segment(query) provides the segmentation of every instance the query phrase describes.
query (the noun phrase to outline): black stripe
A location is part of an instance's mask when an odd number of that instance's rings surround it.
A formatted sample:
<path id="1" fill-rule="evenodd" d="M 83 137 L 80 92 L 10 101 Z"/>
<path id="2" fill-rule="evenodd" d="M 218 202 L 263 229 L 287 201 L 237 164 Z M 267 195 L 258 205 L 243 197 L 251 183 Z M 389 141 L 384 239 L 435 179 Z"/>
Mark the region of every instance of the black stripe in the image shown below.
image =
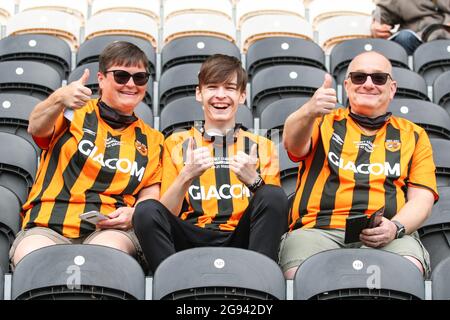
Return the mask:
<path id="1" fill-rule="evenodd" d="M 63 225 L 67 212 L 70 196 L 70 191 L 78 178 L 88 157 L 77 150 L 73 155 L 63 173 L 62 178 L 64 182 L 64 186 L 58 195 L 55 199 L 55 203 L 49 222 L 49 227 L 61 234 L 62 234 Z M 98 120 L 95 111 L 91 111 L 93 112 L 85 114 L 83 125 L 83 128 L 87 128 L 95 132 L 98 130 Z M 92 231 L 95 229 L 92 225 L 82 222 L 80 229 L 80 236 L 81 234 L 81 230 L 88 231 Z M 94 144 L 96 137 L 90 134 L 85 132 L 81 140 L 88 140 Z M 98 210 L 100 206 L 99 207 L 91 210 Z"/>
<path id="2" fill-rule="evenodd" d="M 356 172 L 354 175 L 355 184 L 353 194 L 352 206 L 349 213 L 350 217 L 352 215 L 364 214 L 368 207 L 370 187 L 370 173 L 362 173 Z M 355 168 L 363 164 L 368 165 L 370 164 L 370 158 L 371 152 L 366 151 L 364 146 L 361 145 L 358 152 L 357 158 L 355 162 Z M 367 142 L 369 146 L 372 145 L 376 137 L 375 135 L 371 136 L 361 135 L 360 143 Z M 367 171 L 367 168 L 362 169 Z"/>
<path id="3" fill-rule="evenodd" d="M 384 184 L 385 196 L 385 217 L 389 219 L 393 217 L 397 212 L 397 190 L 394 183 L 400 177 L 389 173 L 387 174 Z M 392 169 L 396 165 L 400 166 L 401 156 L 401 146 L 399 150 L 392 152 L 385 148 L 385 153 L 386 163 L 390 163 L 389 164 Z M 394 127 L 389 123 L 387 126 L 386 136 L 386 140 L 395 140 L 401 143 L 400 138 L 400 131 Z M 406 193 L 405 198 L 406 200 Z"/>
<path id="4" fill-rule="evenodd" d="M 204 212 L 202 206 L 202 200 L 201 198 L 197 200 L 193 199 L 188 191 L 189 198 L 189 202 L 191 206 L 194 211 L 190 214 L 187 216 L 186 221 L 188 221 L 194 224 L 198 222 L 197 221 L 198 217 L 203 216 Z M 201 187 L 200 182 L 200 177 L 196 177 L 192 182 L 190 186 L 191 189 L 192 185 L 200 194 Z M 186 154 L 188 147 L 190 137 L 188 139 L 184 141 L 182 146 L 183 158 L 183 162 L 186 162 Z M 183 208 L 184 206 L 184 202 L 187 200 L 183 200 Z"/>
<path id="5" fill-rule="evenodd" d="M 215 171 L 216 187 L 217 192 L 224 185 L 231 185 L 230 172 L 228 163 L 225 163 L 228 156 L 228 147 L 227 143 L 220 143 L 218 144 L 214 143 L 213 154 L 216 163 L 218 157 L 220 162 L 225 161 L 223 164 L 216 164 Z M 211 224 L 204 225 L 207 229 L 220 230 L 219 225 L 222 224 L 226 224 L 230 218 L 233 212 L 233 200 L 230 195 L 229 199 L 218 199 L 218 212 L 216 216 L 213 220 Z"/>
<path id="6" fill-rule="evenodd" d="M 135 175 L 130 172 L 130 178 L 127 187 L 123 190 L 122 194 L 135 195 L 137 191 L 136 189 L 139 185 L 141 181 L 138 180 L 138 176 Z M 147 155 L 154 152 L 157 150 L 149 150 L 148 137 L 144 134 L 142 132 L 141 128 L 137 127 L 135 129 L 135 140 L 144 145 L 147 149 Z M 134 158 L 137 165 L 137 169 L 138 171 L 142 168 L 146 169 L 148 164 L 148 156 L 143 156 L 135 146 L 135 156 Z M 146 175 L 145 174 L 145 170 L 142 176 Z M 160 149 L 156 151 L 162 151 Z"/>
<path id="7" fill-rule="evenodd" d="M 311 162 L 311 167 L 308 172 L 298 208 L 300 217 L 295 224 L 294 229 L 302 227 L 301 222 L 301 217 L 307 214 L 307 207 L 310 196 L 315 183 L 323 167 L 325 158 L 325 152 L 324 154 L 323 143 L 320 135 L 319 138 L 314 156 Z M 304 163 L 306 171 L 306 160 Z"/>
<path id="8" fill-rule="evenodd" d="M 320 204 L 320 210 L 317 217 L 315 227 L 322 228 L 330 225 L 332 215 L 335 205 L 337 191 L 340 185 L 339 172 L 339 167 L 328 162 L 328 166 L 330 173 L 325 183 L 322 194 Z M 330 147 L 328 152 L 333 152 L 339 160 L 341 156 L 347 130 L 346 125 L 348 120 L 344 119 L 340 121 L 334 121 L 333 128 L 334 133 L 329 142 Z M 340 137 L 339 142 L 333 137 L 336 135 Z"/>
<path id="9" fill-rule="evenodd" d="M 25 228 L 31 228 L 35 226 L 34 222 L 38 216 L 39 212 L 41 208 L 41 199 L 44 193 L 48 188 L 55 173 L 58 166 L 59 156 L 60 158 L 61 149 L 70 138 L 72 138 L 72 134 L 70 132 L 68 127 L 63 134 L 58 140 L 54 146 L 50 154 L 50 158 L 45 172 L 45 175 L 40 193 L 36 197 L 32 202 L 33 208 L 31 209 L 30 216 L 28 223 L 26 224 Z M 46 151 L 46 157 L 49 155 Z"/>

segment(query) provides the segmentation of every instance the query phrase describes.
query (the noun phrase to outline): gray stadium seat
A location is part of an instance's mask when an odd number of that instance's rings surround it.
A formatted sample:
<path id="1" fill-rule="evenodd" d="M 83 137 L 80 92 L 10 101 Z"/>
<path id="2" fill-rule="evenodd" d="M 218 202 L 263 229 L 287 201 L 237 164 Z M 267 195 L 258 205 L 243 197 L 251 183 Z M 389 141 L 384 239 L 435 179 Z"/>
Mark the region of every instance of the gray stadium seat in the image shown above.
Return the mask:
<path id="1" fill-rule="evenodd" d="M 295 194 L 298 174 L 299 163 L 293 162 L 289 157 L 281 142 L 278 149 L 279 154 L 280 172 L 280 178 L 282 187 L 288 197 L 289 197 Z"/>
<path id="2" fill-rule="evenodd" d="M 62 80 L 67 78 L 71 69 L 71 49 L 67 42 L 57 37 L 43 34 L 23 34 L 21 35 L 11 35 L 0 40 L 0 61 L 23 60 L 42 62 L 54 68 L 59 74 Z"/>
<path id="3" fill-rule="evenodd" d="M 344 41 L 337 44 L 332 50 L 330 54 L 330 68 L 333 76 L 335 77 L 338 84 L 343 83 L 348 66 L 352 59 L 359 54 L 368 51 L 373 51 L 380 52 L 390 60 L 393 66 L 404 68 L 408 69 L 408 57 L 404 48 L 398 44 L 392 41 L 382 39 L 365 38 L 361 39 L 353 39 Z"/>
<path id="4" fill-rule="evenodd" d="M 68 84 L 81 78 L 86 68 L 90 70 L 89 78 L 85 86 L 92 90 L 93 94 L 95 95 L 98 93 L 99 87 L 97 75 L 99 68 L 98 62 L 94 62 L 85 64 L 79 66 L 70 73 L 68 80 Z M 144 96 L 143 102 L 147 104 L 148 106 L 152 106 L 153 82 L 151 78 L 150 78 L 147 84 L 145 98 Z"/>
<path id="5" fill-rule="evenodd" d="M 433 99 L 434 103 L 438 104 L 444 108 L 445 109 L 450 113 L 450 85 L 449 87 L 450 79 L 450 71 L 446 71 L 437 77 L 433 85 Z"/>
<path id="6" fill-rule="evenodd" d="M 439 138 L 450 139 L 450 116 L 441 106 L 426 101 L 414 99 L 403 99 L 395 99 L 390 103 L 388 111 L 392 112 L 393 115 L 408 119 L 422 127 L 426 130 L 430 138 Z"/>
<path id="7" fill-rule="evenodd" d="M 52 92 L 61 86 L 62 79 L 57 71 L 44 63 L 32 61 L 7 61 L 3 62 L 0 62 L 0 92 L 17 93 L 29 95 L 37 98 L 43 100 L 49 96 Z"/>
<path id="8" fill-rule="evenodd" d="M 436 168 L 436 174 L 437 186 L 450 186 L 450 141 L 445 139 L 441 139 L 431 138 L 430 141 L 432 146 L 433 152 L 433 157 Z"/>
<path id="9" fill-rule="evenodd" d="M 8 152 L 0 152 L 0 186 L 4 186 L 14 193 L 23 204 L 26 199 L 28 193 L 28 189 L 32 186 L 37 170 L 37 158 L 35 150 L 31 144 L 21 137 L 8 133 L 0 132 L 0 146 L 2 146 L 4 150 L 8 150 Z"/>
<path id="10" fill-rule="evenodd" d="M 431 279 L 432 283 L 432 300 L 450 300 L 450 256 L 444 260 L 433 270 Z"/>
<path id="11" fill-rule="evenodd" d="M 159 90 L 160 112 L 162 111 L 165 105 L 177 99 L 188 96 L 195 96 L 195 89 L 198 84 L 198 74 L 202 63 L 188 63 L 186 64 L 177 65 L 167 70 L 161 75 L 159 83 Z"/>
<path id="12" fill-rule="evenodd" d="M 252 105 L 254 115 L 259 117 L 264 109 L 271 103 L 280 99 L 292 97 L 311 97 L 317 89 L 322 86 L 324 79 L 325 71 L 320 69 L 308 66 L 290 65 L 278 65 L 270 67 L 264 69 L 255 74 L 252 80 Z M 333 79 L 333 85 L 335 88 L 335 83 Z"/>
<path id="13" fill-rule="evenodd" d="M 408 300 L 425 299 L 425 285 L 422 275 L 416 266 L 402 256 L 387 251 L 371 249 L 334 249 L 315 254 L 301 264 L 294 278 L 293 295 L 294 300 L 326 300 L 337 299 L 341 300 L 356 299 L 377 299 Z"/>
<path id="14" fill-rule="evenodd" d="M 147 124 L 151 127 L 153 127 L 154 122 L 153 113 L 151 107 L 142 102 L 138 104 L 134 111 L 136 115 L 140 118 Z"/>
<path id="15" fill-rule="evenodd" d="M 35 149 L 38 156 L 42 150 L 38 147 L 31 136 L 27 131 L 29 115 L 33 109 L 41 100 L 34 97 L 22 94 L 18 94 L 0 93 L 0 132 L 6 132 L 20 136 L 28 141 Z"/>
<path id="16" fill-rule="evenodd" d="M 0 266 L 0 300 L 3 300 L 4 298 L 4 272 L 1 268 Z"/>
<path id="17" fill-rule="evenodd" d="M 26 256 L 17 264 L 12 281 L 12 300 L 60 300 L 64 299 L 103 300 L 143 300 L 145 293 L 145 276 L 141 268 L 134 258 L 119 250 L 103 246 L 89 245 L 63 244 L 42 248 L 32 252 Z"/>
<path id="18" fill-rule="evenodd" d="M 294 97 L 292 98 L 287 98 L 278 100 L 271 103 L 262 111 L 260 118 L 260 128 L 267 129 L 277 129 L 281 131 L 283 130 L 284 124 L 286 119 L 289 115 L 297 110 L 307 102 L 311 97 Z"/>
<path id="19" fill-rule="evenodd" d="M 218 53 L 234 56 L 240 60 L 240 52 L 238 47 L 233 43 L 227 40 L 221 38 L 210 36 L 185 36 L 187 37 L 177 38 L 164 45 L 161 51 L 161 63 L 162 69 L 161 73 L 163 73 L 167 70 L 177 65 L 188 63 L 201 63 L 209 56 Z"/>
<path id="20" fill-rule="evenodd" d="M 396 98 L 408 98 L 419 99 L 429 101 L 427 86 L 424 79 L 418 74 L 408 69 L 393 67 L 392 74 L 393 72 L 393 77 L 397 82 L 397 91 L 395 95 Z"/>
<path id="21" fill-rule="evenodd" d="M 204 113 L 200 103 L 196 101 L 194 96 L 180 98 L 171 102 L 162 110 L 160 118 L 160 130 L 166 137 L 174 131 L 178 129 L 187 129 L 194 125 L 194 120 L 204 120 Z M 253 128 L 253 118 L 250 109 L 243 105 L 240 105 L 236 114 L 236 122 L 242 124 L 247 129 Z"/>
<path id="22" fill-rule="evenodd" d="M 107 35 L 103 36 L 98 36 L 85 41 L 81 45 L 78 51 L 77 56 L 77 67 L 81 65 L 94 62 L 98 62 L 99 56 L 105 47 L 112 42 L 121 41 L 126 41 L 134 44 L 140 48 L 146 55 L 148 59 L 150 67 L 150 72 L 153 78 L 155 78 L 156 68 L 156 53 L 154 48 L 151 43 L 147 41 L 142 38 L 124 35 Z"/>
<path id="23" fill-rule="evenodd" d="M 450 71 L 450 40 L 435 40 L 433 41 L 427 42 L 420 45 L 415 51 L 413 55 L 414 66 L 414 70 L 418 73 L 422 75 L 426 81 L 428 85 L 432 85 L 435 79 L 441 74 L 446 71 Z"/>
<path id="24" fill-rule="evenodd" d="M 309 40 L 293 37 L 274 37 L 261 39 L 253 43 L 249 48 L 246 55 L 246 59 L 247 71 L 250 78 L 260 70 L 264 68 L 276 65 L 290 64 L 293 65 L 304 65 L 326 70 L 325 65 L 325 55 L 322 49 L 315 43 Z"/>
<path id="25" fill-rule="evenodd" d="M 438 187 L 439 201 L 433 206 L 431 215 L 423 224 L 418 231 L 420 238 L 430 255 L 432 269 L 438 266 L 441 261 L 450 256 L 450 187 Z"/>
<path id="26" fill-rule="evenodd" d="M 285 299 L 285 281 L 280 268 L 273 260 L 257 252 L 238 248 L 220 247 L 203 247 L 180 251 L 164 260 L 155 271 L 153 282 L 153 300 L 170 300 L 193 299 L 197 300 L 218 299 L 231 299 L 235 300 L 244 299 L 270 300 L 277 299 L 281 300 Z"/>
<path id="27" fill-rule="evenodd" d="M 15 194 L 6 188 L 0 185 L 0 256 L 0 268 L 5 272 L 9 272 L 9 256 L 8 254 L 10 246 L 11 246 L 20 227 L 20 217 L 21 205 Z"/>

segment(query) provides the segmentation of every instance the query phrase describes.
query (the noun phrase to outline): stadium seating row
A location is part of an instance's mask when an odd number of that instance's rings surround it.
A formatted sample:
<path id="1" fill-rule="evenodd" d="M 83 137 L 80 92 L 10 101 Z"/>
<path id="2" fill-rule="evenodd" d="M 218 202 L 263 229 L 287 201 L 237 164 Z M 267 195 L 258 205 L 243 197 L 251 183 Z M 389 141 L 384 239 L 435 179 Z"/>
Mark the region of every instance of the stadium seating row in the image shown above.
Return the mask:
<path id="1" fill-rule="evenodd" d="M 28 33 L 51 33 L 63 38 L 75 48 L 84 41 L 102 34 L 133 34 L 149 41 L 155 48 L 174 39 L 188 35 L 213 35 L 237 43 L 244 53 L 253 42 L 269 35 L 289 34 L 299 38 L 315 40 L 324 48 L 328 49 L 342 40 L 358 37 L 369 37 L 370 29 L 371 13 L 375 6 L 372 0 L 344 0 L 339 3 L 329 0 L 316 0 L 312 1 L 292 0 L 277 1 L 263 0 L 258 1 L 244 0 L 237 1 L 223 0 L 208 1 L 204 0 L 170 0 L 160 1 L 156 0 L 144 2 L 136 0 L 127 1 L 126 5 L 117 0 L 69 1 L 42 0 L 38 1 L 26 0 L 17 1 L 11 0 L 3 0 L 0 9 L 0 22 L 6 25 L 6 35 Z"/>
<path id="2" fill-rule="evenodd" d="M 134 259 L 119 250 L 95 245 L 60 245 L 39 249 L 26 256 L 17 266 L 13 274 L 5 277 L 0 268 L 0 299 L 27 300 L 49 300 L 72 299 L 95 300 L 182 300 L 190 299 L 201 300 L 209 299 L 234 300 L 287 300 L 382 299 L 397 300 L 450 299 L 450 258 L 443 260 L 434 270 L 429 281 L 433 293 L 426 293 L 424 280 L 420 272 L 406 259 L 396 254 L 380 250 L 366 249 L 339 249 L 325 251 L 308 258 L 300 267 L 294 279 L 289 281 L 291 285 L 285 280 L 280 268 L 274 261 L 259 253 L 238 248 L 208 247 L 198 248 L 181 251 L 164 260 L 153 275 L 146 277 L 144 271 Z"/>

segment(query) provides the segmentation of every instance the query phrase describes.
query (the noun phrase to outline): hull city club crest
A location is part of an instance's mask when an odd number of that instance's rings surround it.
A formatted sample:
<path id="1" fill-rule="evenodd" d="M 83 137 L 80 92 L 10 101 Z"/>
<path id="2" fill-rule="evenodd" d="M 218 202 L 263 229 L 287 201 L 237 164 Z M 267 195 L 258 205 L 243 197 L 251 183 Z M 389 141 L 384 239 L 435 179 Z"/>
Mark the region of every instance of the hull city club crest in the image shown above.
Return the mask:
<path id="1" fill-rule="evenodd" d="M 393 152 L 395 152 L 399 150 L 401 146 L 401 142 L 398 140 L 386 140 L 385 143 L 385 147 L 388 151 Z"/>

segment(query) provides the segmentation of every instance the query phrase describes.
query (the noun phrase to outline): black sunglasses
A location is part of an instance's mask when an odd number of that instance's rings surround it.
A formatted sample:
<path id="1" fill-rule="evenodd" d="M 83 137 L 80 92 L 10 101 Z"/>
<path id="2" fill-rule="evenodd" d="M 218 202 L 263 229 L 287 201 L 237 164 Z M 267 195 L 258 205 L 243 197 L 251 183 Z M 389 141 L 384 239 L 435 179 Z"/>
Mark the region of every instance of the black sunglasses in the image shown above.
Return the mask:
<path id="1" fill-rule="evenodd" d="M 131 76 L 133 78 L 133 82 L 138 86 L 142 86 L 146 84 L 149 80 L 150 74 L 146 72 L 139 72 L 132 74 L 126 71 L 122 70 L 110 70 L 105 72 L 105 74 L 111 72 L 113 73 L 115 82 L 122 85 L 128 83 L 128 82 Z"/>
<path id="2" fill-rule="evenodd" d="M 375 85 L 382 85 L 386 84 L 388 77 L 392 79 L 391 75 L 388 73 L 374 73 L 354 72 L 349 72 L 349 77 L 354 84 L 361 85 L 365 83 L 367 79 L 368 76 L 370 76 L 372 81 Z"/>

